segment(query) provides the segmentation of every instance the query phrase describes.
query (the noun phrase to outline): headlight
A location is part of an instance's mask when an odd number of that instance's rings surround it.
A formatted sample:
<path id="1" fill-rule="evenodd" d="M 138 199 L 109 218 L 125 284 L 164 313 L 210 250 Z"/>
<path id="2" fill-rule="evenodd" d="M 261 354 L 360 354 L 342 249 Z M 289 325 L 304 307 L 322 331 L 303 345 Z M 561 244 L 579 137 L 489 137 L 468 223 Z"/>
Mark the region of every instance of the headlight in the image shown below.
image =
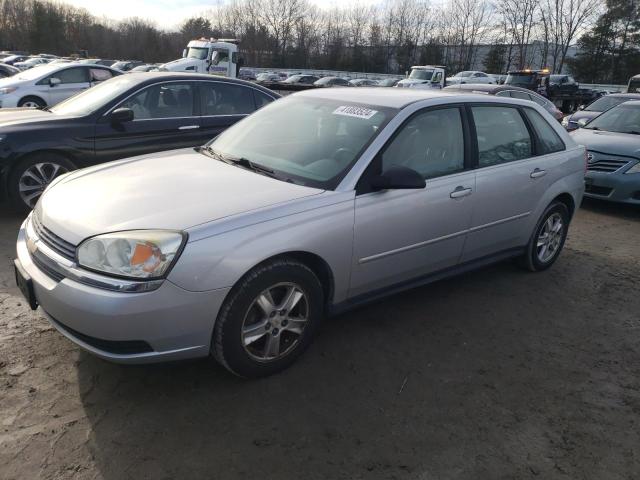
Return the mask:
<path id="1" fill-rule="evenodd" d="M 0 88 L 0 95 L 7 94 L 9 94 L 17 90 L 17 87 L 3 87 L 5 88 Z"/>
<path id="2" fill-rule="evenodd" d="M 635 164 L 635 165 L 625 172 L 625 174 L 627 174 L 640 173 L 640 162 L 639 162 Z"/>
<path id="3" fill-rule="evenodd" d="M 87 239 L 77 248 L 77 259 L 79 264 L 88 269 L 118 276 L 139 279 L 155 279 L 164 276 L 177 258 L 186 239 L 186 235 L 180 232 L 156 230 L 136 230 L 101 235 Z"/>

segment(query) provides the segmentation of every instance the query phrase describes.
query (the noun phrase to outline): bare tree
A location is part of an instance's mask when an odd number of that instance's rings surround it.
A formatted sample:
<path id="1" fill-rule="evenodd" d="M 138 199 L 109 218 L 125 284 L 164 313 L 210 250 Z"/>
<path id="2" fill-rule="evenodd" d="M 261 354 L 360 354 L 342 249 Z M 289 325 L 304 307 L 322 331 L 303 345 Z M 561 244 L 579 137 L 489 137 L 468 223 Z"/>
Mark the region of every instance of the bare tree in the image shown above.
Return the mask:
<path id="1" fill-rule="evenodd" d="M 517 49 L 517 66 L 521 69 L 528 65 L 530 61 L 529 54 L 529 45 L 532 38 L 532 34 L 538 11 L 539 5 L 539 0 L 498 0 L 496 4 L 496 9 L 502 17 L 509 33 L 513 40 L 513 44 Z"/>

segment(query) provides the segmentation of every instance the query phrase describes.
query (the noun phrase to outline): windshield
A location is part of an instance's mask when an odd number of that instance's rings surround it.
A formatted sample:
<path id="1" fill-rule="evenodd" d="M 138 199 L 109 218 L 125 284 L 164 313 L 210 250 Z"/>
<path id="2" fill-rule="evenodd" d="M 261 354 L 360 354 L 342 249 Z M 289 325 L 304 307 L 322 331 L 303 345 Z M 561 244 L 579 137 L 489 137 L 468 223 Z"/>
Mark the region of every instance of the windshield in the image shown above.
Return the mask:
<path id="1" fill-rule="evenodd" d="M 137 80 L 128 75 L 121 75 L 105 81 L 89 89 L 62 102 L 51 108 L 51 112 L 62 115 L 84 116 L 94 112 L 110 101 L 128 90 L 136 84 Z"/>
<path id="2" fill-rule="evenodd" d="M 601 130 L 620 133 L 629 133 L 640 134 L 640 105 L 631 105 L 623 103 L 605 112 L 587 124 L 584 128 L 588 129 Z"/>
<path id="3" fill-rule="evenodd" d="M 299 81 L 302 77 L 302 75 L 293 75 L 284 80 L 283 83 L 295 83 Z"/>
<path id="4" fill-rule="evenodd" d="M 297 97 L 289 97 L 271 103 L 225 131 L 207 146 L 212 153 L 232 159 L 245 159 L 263 168 L 272 170 L 277 178 L 318 188 L 333 189 L 357 159 L 366 146 L 371 142 L 397 110 L 367 105 L 355 105 L 347 101 L 342 101 Z"/>
<path id="5" fill-rule="evenodd" d="M 603 112 L 626 101 L 634 99 L 629 98 L 609 96 L 604 96 L 589 104 L 584 110 L 586 111 Z"/>
<path id="6" fill-rule="evenodd" d="M 627 92 L 628 93 L 640 93 L 640 78 L 634 78 L 629 81 Z"/>
<path id="7" fill-rule="evenodd" d="M 467 71 L 462 71 L 464 72 L 460 72 L 453 76 L 456 77 L 469 77 L 471 76 L 473 72 Z"/>
<path id="8" fill-rule="evenodd" d="M 336 77 L 323 77 L 315 82 L 314 84 L 317 85 L 323 85 L 328 84 L 334 81 L 335 80 L 337 80 Z"/>
<path id="9" fill-rule="evenodd" d="M 58 71 L 59 66 L 55 66 L 51 67 L 47 65 L 45 65 L 37 69 L 32 69 L 26 70 L 12 77 L 12 79 L 23 80 L 35 80 L 45 76 L 51 73 Z"/>
<path id="10" fill-rule="evenodd" d="M 202 47 L 189 47 L 187 53 L 186 58 L 190 58 L 202 60 L 206 59 L 208 54 L 208 48 Z"/>
<path id="11" fill-rule="evenodd" d="M 519 85 L 530 85 L 535 83 L 535 76 L 530 74 L 514 74 L 508 74 L 504 84 Z"/>
<path id="12" fill-rule="evenodd" d="M 412 70 L 409 76 L 409 79 L 422 80 L 429 80 L 431 79 L 433 74 L 433 70 L 416 69 L 412 69 Z"/>

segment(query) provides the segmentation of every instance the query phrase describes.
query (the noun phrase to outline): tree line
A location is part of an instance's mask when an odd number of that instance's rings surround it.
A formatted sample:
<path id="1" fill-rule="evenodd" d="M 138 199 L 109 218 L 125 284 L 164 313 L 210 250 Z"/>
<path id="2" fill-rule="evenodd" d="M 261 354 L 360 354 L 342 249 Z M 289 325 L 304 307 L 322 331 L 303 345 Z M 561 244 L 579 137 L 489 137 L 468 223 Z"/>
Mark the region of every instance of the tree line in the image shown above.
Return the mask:
<path id="1" fill-rule="evenodd" d="M 146 19 L 134 18 L 118 22 L 98 18 L 83 9 L 47 0 L 0 0 L 0 49 L 16 49 L 64 55 L 86 49 L 92 57 L 138 59 L 151 62 L 163 62 L 178 58 L 189 39 L 202 37 L 241 39 L 241 53 L 247 65 L 259 67 L 307 68 L 389 73 L 403 73 L 415 64 L 445 64 L 453 71 L 463 70 L 479 63 L 490 73 L 504 73 L 510 69 L 547 67 L 554 72 L 571 70 L 582 81 L 623 83 L 631 74 L 639 73 L 640 25 L 639 0 L 449 0 L 433 5 L 427 0 L 388 0 L 378 5 L 348 1 L 341 6 L 321 8 L 308 0 L 232 0 L 203 11 L 201 15 L 186 20 L 177 31 L 163 30 Z M 575 58 L 569 55 L 570 47 L 577 44 L 580 52 Z"/>

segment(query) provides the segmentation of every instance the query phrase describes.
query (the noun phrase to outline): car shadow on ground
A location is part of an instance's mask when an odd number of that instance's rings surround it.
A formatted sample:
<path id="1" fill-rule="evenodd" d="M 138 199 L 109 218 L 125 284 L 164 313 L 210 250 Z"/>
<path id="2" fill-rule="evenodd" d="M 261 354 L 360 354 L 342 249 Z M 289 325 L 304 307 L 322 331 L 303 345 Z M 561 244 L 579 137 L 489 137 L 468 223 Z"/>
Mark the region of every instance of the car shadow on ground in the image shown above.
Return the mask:
<path id="1" fill-rule="evenodd" d="M 640 205 L 635 205 L 611 202 L 603 200 L 594 199 L 585 197 L 581 205 L 581 208 L 592 211 L 592 212 L 601 214 L 614 216 L 619 218 L 640 221 Z"/>
<path id="2" fill-rule="evenodd" d="M 508 262 L 450 280 L 416 289 L 326 321 L 316 342 L 292 368 L 271 378 L 249 381 L 236 378 L 210 360 L 147 366 L 117 366 L 81 353 L 77 367 L 80 395 L 91 429 L 87 444 L 103 479 L 114 480 L 125 477 L 192 478 L 344 478 L 462 478 L 530 477 L 532 471 L 553 473 L 563 435 L 572 430 L 575 405 L 581 405 L 580 386 L 589 380 L 587 364 L 592 361 L 586 345 L 594 340 L 569 338 L 584 322 L 580 314 L 568 315 L 573 307 L 558 305 L 551 312 L 546 304 L 568 293 L 556 287 L 568 281 L 567 267 L 588 269 L 578 256 L 566 256 L 555 268 L 555 273 L 525 274 Z M 567 422 L 558 432 L 545 426 L 551 421 Z M 511 460 L 495 463 L 491 459 L 504 454 Z M 583 342 L 580 349 L 571 348 L 574 341 Z M 584 371 L 574 366 L 583 361 Z"/>

